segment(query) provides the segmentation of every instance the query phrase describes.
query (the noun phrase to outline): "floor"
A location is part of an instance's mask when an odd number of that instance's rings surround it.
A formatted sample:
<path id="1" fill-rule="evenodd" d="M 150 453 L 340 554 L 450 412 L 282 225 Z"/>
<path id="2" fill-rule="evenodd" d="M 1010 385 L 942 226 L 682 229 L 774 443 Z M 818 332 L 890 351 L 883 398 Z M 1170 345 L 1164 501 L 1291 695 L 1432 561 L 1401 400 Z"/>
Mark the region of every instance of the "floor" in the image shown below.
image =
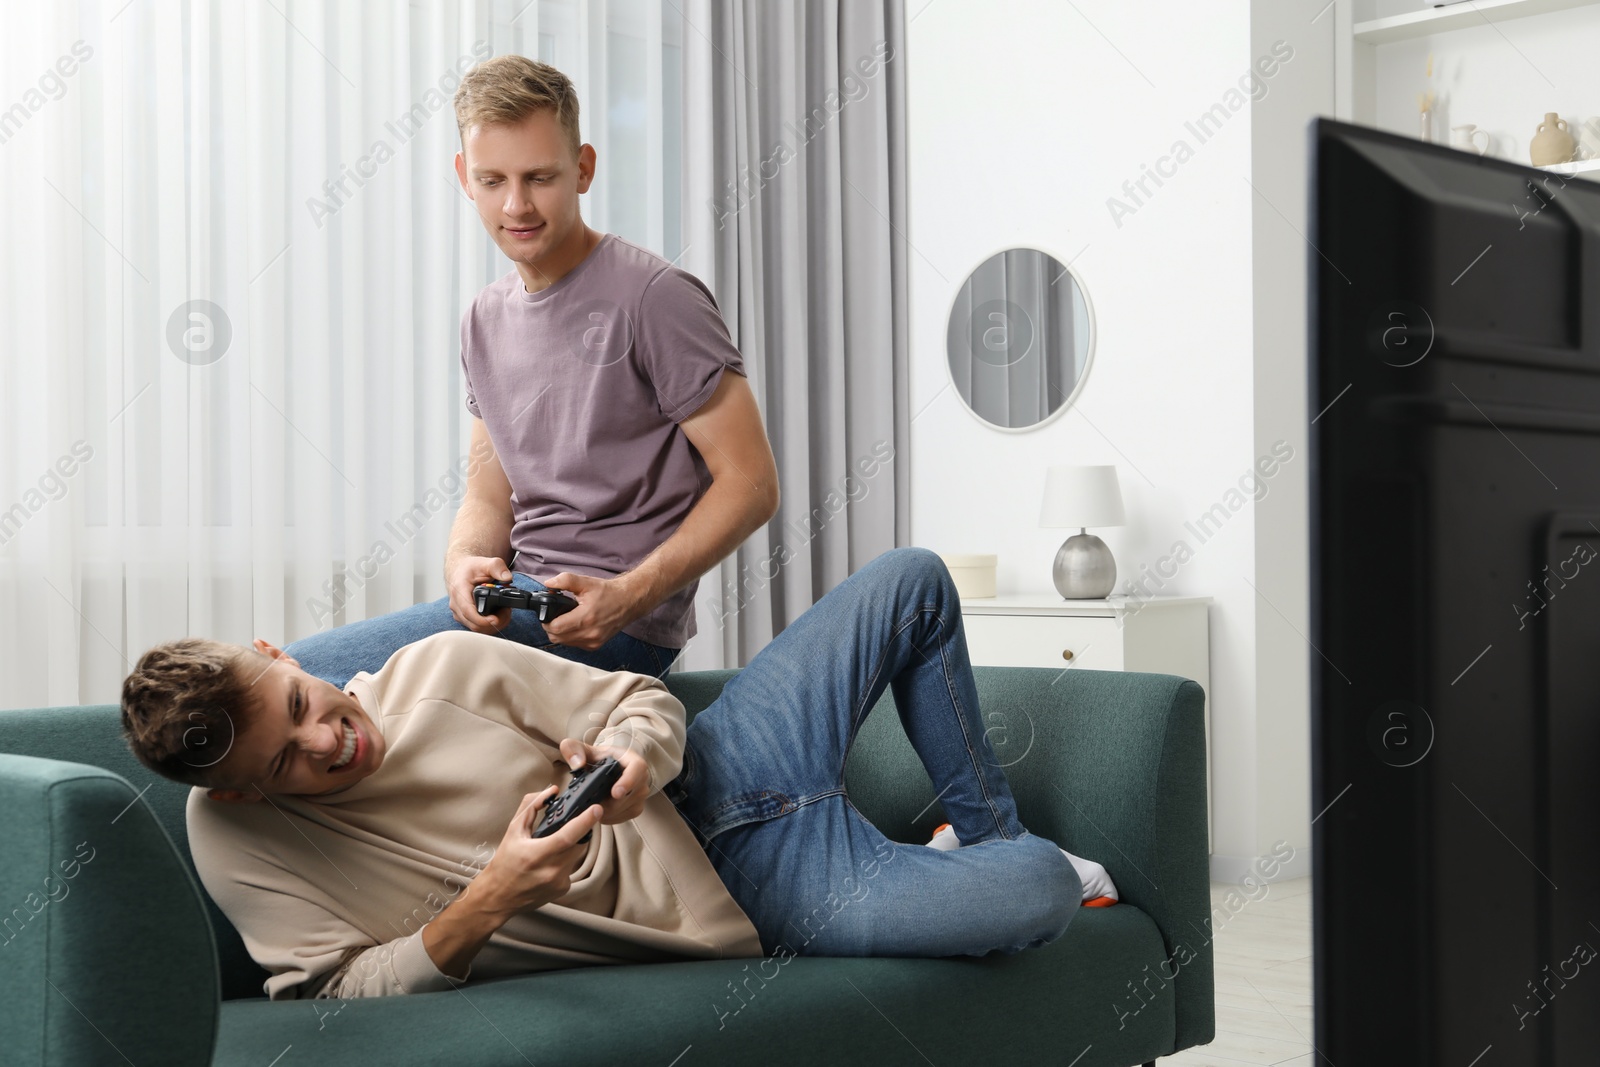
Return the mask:
<path id="1" fill-rule="evenodd" d="M 1311 897 L 1309 877 L 1266 885 L 1253 901 L 1245 898 L 1236 884 L 1212 883 L 1215 934 L 1216 1036 L 1213 1042 L 1156 1061 L 1162 1067 L 1236 1067 L 1240 1064 L 1309 1067 L 1316 1061 L 1312 1046 Z M 1230 915 L 1225 900 L 1231 892 L 1234 909 Z"/>

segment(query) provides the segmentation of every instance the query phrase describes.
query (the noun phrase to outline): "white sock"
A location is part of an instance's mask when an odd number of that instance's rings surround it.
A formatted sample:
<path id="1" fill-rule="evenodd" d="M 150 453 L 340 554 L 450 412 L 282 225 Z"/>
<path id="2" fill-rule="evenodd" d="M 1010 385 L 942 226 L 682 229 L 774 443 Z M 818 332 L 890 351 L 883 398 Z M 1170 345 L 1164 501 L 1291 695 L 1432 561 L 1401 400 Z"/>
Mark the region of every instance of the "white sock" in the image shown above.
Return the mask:
<path id="1" fill-rule="evenodd" d="M 1076 856 L 1061 848 L 1062 853 L 1070 860 L 1082 883 L 1082 900 L 1086 901 L 1104 896 L 1116 901 L 1120 899 L 1115 886 L 1105 867 L 1097 862 Z M 948 851 L 961 847 L 952 827 L 948 824 L 942 824 L 928 843 L 928 847 L 942 851 Z"/>
<path id="2" fill-rule="evenodd" d="M 1082 900 L 1087 901 L 1103 896 L 1115 900 L 1119 900 L 1118 892 L 1105 867 L 1097 862 L 1076 856 L 1061 848 L 1063 853 L 1073 865 L 1082 883 Z"/>

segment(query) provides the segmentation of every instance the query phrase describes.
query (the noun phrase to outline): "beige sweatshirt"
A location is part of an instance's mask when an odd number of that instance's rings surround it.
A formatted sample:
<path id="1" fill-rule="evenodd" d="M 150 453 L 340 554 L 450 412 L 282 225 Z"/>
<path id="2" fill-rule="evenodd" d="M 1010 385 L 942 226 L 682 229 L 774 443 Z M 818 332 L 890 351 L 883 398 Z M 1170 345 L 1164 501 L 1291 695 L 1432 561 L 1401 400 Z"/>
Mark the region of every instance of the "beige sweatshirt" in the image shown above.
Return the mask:
<path id="1" fill-rule="evenodd" d="M 205 887 L 240 932 L 251 955 L 272 974 L 264 986 L 270 998 L 350 997 L 447 989 L 453 986 L 427 955 L 419 932 L 489 861 L 522 797 L 568 778 L 558 743 L 570 735 L 598 744 L 632 745 L 651 767 L 650 795 L 640 816 L 623 824 L 597 826 L 565 897 L 512 917 L 480 951 L 466 977 L 476 980 L 571 966 L 762 955 L 756 930 L 725 888 L 691 830 L 659 789 L 680 770 L 685 734 L 685 710 L 658 679 L 643 675 L 594 669 L 509 640 L 466 632 L 446 632 L 403 647 L 376 674 L 358 673 L 347 688 L 384 735 L 388 748 L 379 769 L 343 791 L 322 797 L 277 797 L 255 805 L 212 801 L 198 788 L 187 799 L 187 825 L 196 868 Z"/>

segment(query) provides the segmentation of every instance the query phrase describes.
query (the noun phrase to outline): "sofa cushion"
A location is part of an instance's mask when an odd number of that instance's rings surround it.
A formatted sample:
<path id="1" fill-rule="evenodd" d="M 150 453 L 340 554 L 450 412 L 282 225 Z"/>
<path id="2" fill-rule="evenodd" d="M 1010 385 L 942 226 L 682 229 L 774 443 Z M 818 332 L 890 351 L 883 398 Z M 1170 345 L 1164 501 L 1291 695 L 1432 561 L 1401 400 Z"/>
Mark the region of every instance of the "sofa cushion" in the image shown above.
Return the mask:
<path id="1" fill-rule="evenodd" d="M 870 1063 L 880 1066 L 989 1062 L 1002 1047 L 1007 1057 L 1081 1066 L 1149 1062 L 1174 1047 L 1172 985 L 1150 984 L 1150 1006 L 1123 1017 L 1131 1001 L 1128 984 L 1157 969 L 1167 953 L 1152 919 L 1133 906 L 1080 910 L 1061 940 L 1015 955 L 965 959 L 828 958 L 752 959 L 567 970 L 473 984 L 457 990 L 398 997 L 285 1004 L 246 1000 L 225 1003 L 215 1067 L 261 1067 L 292 1047 L 293 1062 L 343 1064 L 380 1061 L 387 1067 L 415 1065 L 656 1064 L 760 1063 L 768 1067 L 812 1067 L 820 1063 Z"/>

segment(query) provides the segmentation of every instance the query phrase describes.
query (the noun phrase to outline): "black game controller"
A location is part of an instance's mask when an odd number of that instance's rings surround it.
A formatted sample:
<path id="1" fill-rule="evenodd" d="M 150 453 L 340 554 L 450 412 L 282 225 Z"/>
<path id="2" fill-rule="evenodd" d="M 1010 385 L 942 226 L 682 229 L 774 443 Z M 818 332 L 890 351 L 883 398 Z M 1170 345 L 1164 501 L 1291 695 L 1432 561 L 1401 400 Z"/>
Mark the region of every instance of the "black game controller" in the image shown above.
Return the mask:
<path id="1" fill-rule="evenodd" d="M 574 772 L 567 786 L 547 804 L 545 810 L 531 837 L 540 838 L 553 834 L 590 807 L 608 798 L 611 789 L 623 773 L 623 765 L 613 757 L 606 757 L 597 763 L 586 766 Z M 579 843 L 587 843 L 592 836 L 592 831 L 582 838 Z"/>
<path id="2" fill-rule="evenodd" d="M 507 583 L 492 583 L 474 587 L 474 599 L 479 615 L 491 615 L 503 608 L 511 608 L 537 610 L 540 623 L 546 623 L 578 607 L 578 602 L 567 593 L 557 590 L 528 591 Z"/>

